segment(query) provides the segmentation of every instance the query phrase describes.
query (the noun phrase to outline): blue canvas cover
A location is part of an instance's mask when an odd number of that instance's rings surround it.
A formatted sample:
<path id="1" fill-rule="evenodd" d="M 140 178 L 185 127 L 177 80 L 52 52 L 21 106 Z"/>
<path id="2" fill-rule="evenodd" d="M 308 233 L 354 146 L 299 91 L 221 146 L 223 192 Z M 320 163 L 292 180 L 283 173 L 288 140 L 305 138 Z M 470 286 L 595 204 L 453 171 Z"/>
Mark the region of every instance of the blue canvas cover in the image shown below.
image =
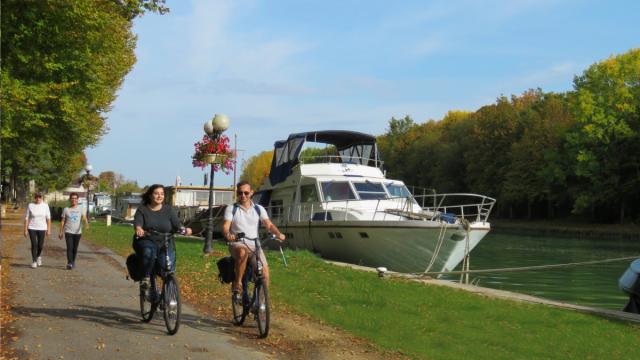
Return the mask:
<path id="1" fill-rule="evenodd" d="M 272 186 L 285 180 L 292 172 L 293 167 L 299 163 L 299 157 L 305 142 L 310 142 L 321 143 L 335 146 L 343 163 L 352 163 L 370 166 L 380 166 L 375 137 L 371 135 L 353 131 L 335 130 L 328 130 L 324 131 L 308 132 L 290 134 L 287 140 L 276 141 L 274 148 L 274 154 L 269 179 Z"/>

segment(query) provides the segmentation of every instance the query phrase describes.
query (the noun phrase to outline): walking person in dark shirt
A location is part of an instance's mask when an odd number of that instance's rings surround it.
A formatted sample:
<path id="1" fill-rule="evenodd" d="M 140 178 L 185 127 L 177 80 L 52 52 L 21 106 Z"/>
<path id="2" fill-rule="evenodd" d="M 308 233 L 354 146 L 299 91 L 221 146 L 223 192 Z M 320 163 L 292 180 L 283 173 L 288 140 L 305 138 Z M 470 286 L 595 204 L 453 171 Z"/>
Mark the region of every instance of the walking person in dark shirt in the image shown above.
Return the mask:
<path id="1" fill-rule="evenodd" d="M 133 243 L 133 247 L 137 255 L 141 258 L 144 271 L 144 276 L 140 286 L 145 290 L 149 289 L 150 283 L 150 276 L 157 259 L 162 259 L 165 255 L 162 247 L 164 238 L 161 235 L 153 234 L 153 231 L 164 233 L 179 232 L 190 236 L 192 232 L 190 228 L 183 228 L 175 210 L 170 205 L 164 204 L 164 187 L 159 184 L 153 184 L 142 196 L 142 200 L 143 206 L 139 207 L 134 215 L 135 239 Z M 175 242 L 171 240 L 168 251 L 172 265 L 175 269 Z"/>
<path id="2" fill-rule="evenodd" d="M 87 229 L 89 229 L 89 224 L 84 211 L 78 204 L 79 197 L 77 193 L 74 192 L 69 195 L 70 206 L 63 209 L 60 228 L 58 235 L 59 239 L 65 238 L 67 253 L 67 269 L 69 270 L 74 269 L 77 252 L 82 230 L 82 222 L 84 221 Z"/>

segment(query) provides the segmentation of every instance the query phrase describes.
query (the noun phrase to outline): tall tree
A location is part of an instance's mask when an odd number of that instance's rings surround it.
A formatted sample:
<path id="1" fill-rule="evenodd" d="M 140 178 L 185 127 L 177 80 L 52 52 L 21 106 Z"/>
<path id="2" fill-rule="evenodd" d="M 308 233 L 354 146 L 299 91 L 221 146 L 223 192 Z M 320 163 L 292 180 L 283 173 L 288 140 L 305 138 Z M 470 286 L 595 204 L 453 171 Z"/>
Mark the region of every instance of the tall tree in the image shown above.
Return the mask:
<path id="1" fill-rule="evenodd" d="M 1 126 L 3 165 L 11 165 L 10 172 L 14 179 L 23 181 L 34 179 L 42 190 L 66 185 L 84 164 L 77 161 L 86 147 L 95 145 L 106 131 L 105 114 L 109 111 L 124 77 L 134 64 L 135 35 L 131 31 L 132 19 L 147 11 L 165 13 L 164 0 L 44 0 L 38 1 L 4 0 L 2 6 L 1 20 L 2 32 L 1 44 L 2 56 L 1 68 L 3 117 Z"/>
<path id="2" fill-rule="evenodd" d="M 243 173 L 242 171 L 241 179 L 249 182 L 255 190 L 258 188 L 264 183 L 265 178 L 269 175 L 271 164 L 273 157 L 273 151 L 263 151 L 257 155 L 250 157 L 243 166 Z"/>
<path id="3" fill-rule="evenodd" d="M 576 150 L 576 174 L 584 180 L 580 184 L 574 211 L 581 212 L 596 207 L 605 207 L 613 203 L 619 206 L 619 221 L 624 222 L 625 209 L 628 204 L 640 201 L 640 49 L 634 49 L 624 54 L 615 56 L 591 66 L 582 75 L 575 78 L 574 83 L 576 94 L 573 110 L 578 123 L 575 131 L 570 136 L 570 141 Z"/>
<path id="4" fill-rule="evenodd" d="M 389 122 L 389 127 L 386 133 L 377 139 L 384 166 L 388 171 L 390 176 L 398 178 L 404 178 L 408 174 L 406 166 L 403 166 L 403 161 L 406 157 L 406 151 L 412 141 L 411 130 L 416 126 L 412 118 L 408 115 L 401 119 L 392 118 Z"/>

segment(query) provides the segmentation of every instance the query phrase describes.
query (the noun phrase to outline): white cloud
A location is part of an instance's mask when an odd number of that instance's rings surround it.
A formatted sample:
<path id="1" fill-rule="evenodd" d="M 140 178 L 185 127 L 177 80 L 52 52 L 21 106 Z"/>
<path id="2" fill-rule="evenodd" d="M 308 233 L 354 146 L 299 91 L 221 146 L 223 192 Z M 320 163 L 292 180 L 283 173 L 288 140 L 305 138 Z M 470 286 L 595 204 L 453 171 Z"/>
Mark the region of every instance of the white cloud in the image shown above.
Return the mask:
<path id="1" fill-rule="evenodd" d="M 513 85 L 525 86 L 528 88 L 542 87 L 543 91 L 546 86 L 553 85 L 560 83 L 570 85 L 573 77 L 584 69 L 584 66 L 570 61 L 566 61 L 550 65 L 548 68 L 536 70 L 527 74 L 521 75 L 513 81 Z"/>

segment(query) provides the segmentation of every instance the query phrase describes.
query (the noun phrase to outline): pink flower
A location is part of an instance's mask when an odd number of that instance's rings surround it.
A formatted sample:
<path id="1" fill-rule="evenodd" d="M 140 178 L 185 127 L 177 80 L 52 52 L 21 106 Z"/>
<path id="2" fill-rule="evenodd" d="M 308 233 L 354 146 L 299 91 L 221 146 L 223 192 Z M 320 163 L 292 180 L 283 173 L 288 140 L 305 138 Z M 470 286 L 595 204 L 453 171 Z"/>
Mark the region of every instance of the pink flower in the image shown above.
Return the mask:
<path id="1" fill-rule="evenodd" d="M 191 157 L 193 167 L 199 167 L 204 170 L 209 165 L 205 161 L 205 157 L 210 154 L 226 155 L 226 159 L 220 164 L 211 164 L 215 172 L 222 170 L 226 174 L 233 170 L 235 163 L 235 155 L 229 144 L 229 138 L 224 135 L 219 136 L 215 141 L 208 136 L 204 135 L 201 141 L 194 143 L 194 153 Z"/>

